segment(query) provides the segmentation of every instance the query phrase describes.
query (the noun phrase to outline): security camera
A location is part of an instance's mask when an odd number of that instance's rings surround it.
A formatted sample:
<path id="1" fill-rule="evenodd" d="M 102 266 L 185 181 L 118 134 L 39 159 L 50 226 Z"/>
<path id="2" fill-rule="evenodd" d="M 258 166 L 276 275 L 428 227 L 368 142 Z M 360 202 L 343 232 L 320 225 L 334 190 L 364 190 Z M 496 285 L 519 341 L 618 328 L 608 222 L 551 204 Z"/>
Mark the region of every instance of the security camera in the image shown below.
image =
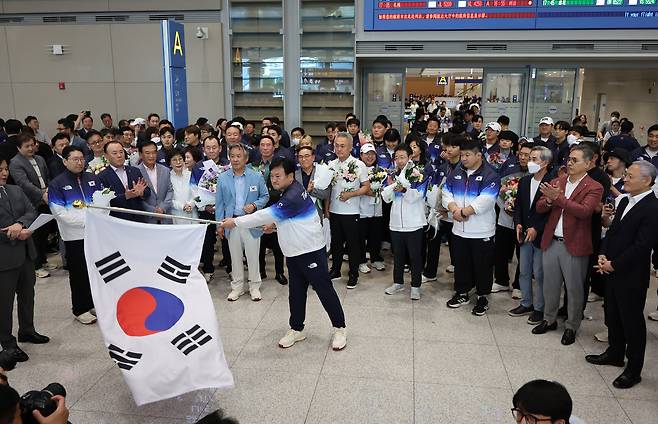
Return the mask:
<path id="1" fill-rule="evenodd" d="M 195 34 L 197 39 L 208 39 L 208 28 L 204 27 L 197 27 L 196 30 L 196 34 Z"/>

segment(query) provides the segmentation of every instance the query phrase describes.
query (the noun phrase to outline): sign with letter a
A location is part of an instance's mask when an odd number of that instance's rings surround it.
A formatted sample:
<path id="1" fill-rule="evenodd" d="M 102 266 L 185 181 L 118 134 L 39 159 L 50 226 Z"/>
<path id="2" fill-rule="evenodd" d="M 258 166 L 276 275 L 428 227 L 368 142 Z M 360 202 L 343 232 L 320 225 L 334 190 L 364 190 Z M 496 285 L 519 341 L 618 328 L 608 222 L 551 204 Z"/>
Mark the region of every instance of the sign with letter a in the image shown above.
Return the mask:
<path id="1" fill-rule="evenodd" d="M 167 117 L 173 124 L 175 128 L 181 128 L 189 125 L 188 114 L 186 70 L 186 52 L 184 36 L 184 28 L 183 24 L 167 20 L 161 21 L 163 53 L 164 73 L 164 84 L 165 112 Z"/>

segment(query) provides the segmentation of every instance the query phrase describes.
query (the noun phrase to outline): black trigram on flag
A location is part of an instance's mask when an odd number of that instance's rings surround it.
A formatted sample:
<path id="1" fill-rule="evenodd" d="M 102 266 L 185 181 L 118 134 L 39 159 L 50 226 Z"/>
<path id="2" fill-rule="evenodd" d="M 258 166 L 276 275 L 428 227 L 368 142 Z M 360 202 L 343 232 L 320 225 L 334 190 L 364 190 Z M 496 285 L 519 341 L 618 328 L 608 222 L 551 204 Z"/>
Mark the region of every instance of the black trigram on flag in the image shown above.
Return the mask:
<path id="1" fill-rule="evenodd" d="M 174 282 L 182 284 L 186 284 L 186 278 L 190 275 L 191 267 L 190 265 L 184 265 L 170 257 L 171 256 L 167 256 L 163 262 L 157 272 L 157 273 L 166 278 Z"/>
<path id="2" fill-rule="evenodd" d="M 127 370 L 131 370 L 139 361 L 143 354 L 132 352 L 126 351 L 112 344 L 110 344 L 108 348 L 109 350 L 109 355 L 115 362 L 120 368 Z"/>
<path id="3" fill-rule="evenodd" d="M 118 251 L 100 260 L 95 262 L 95 264 L 101 276 L 105 283 L 108 283 L 113 280 L 130 271 L 130 268 L 122 257 L 119 251 Z"/>
<path id="4" fill-rule="evenodd" d="M 213 338 L 205 332 L 199 325 L 194 325 L 191 329 L 179 335 L 171 341 L 172 345 L 179 349 L 183 354 L 187 355 L 196 349 L 205 344 Z"/>

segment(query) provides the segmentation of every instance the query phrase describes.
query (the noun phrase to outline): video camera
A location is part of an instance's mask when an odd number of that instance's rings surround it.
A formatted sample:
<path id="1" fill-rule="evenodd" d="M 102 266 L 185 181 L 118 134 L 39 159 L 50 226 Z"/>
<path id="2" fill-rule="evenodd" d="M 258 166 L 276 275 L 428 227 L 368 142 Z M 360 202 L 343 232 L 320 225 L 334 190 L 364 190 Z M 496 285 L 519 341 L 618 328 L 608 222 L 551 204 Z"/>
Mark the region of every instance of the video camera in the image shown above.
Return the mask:
<path id="1" fill-rule="evenodd" d="M 42 390 L 38 391 L 30 391 L 21 396 L 19 403 L 20 405 L 22 419 L 24 424 L 38 424 L 33 415 L 33 410 L 38 410 L 42 416 L 46 417 L 52 414 L 57 408 L 57 402 L 51 399 L 54 395 L 60 395 L 66 398 L 66 390 L 60 383 L 51 383 Z"/>

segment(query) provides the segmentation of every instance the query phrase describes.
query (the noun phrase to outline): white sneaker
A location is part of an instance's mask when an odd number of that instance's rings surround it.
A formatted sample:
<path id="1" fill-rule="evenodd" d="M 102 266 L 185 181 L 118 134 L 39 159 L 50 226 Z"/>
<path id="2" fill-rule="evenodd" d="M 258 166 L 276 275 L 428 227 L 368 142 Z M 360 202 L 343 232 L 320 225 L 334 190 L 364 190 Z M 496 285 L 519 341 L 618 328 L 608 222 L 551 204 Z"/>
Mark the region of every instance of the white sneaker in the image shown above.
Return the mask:
<path id="1" fill-rule="evenodd" d="M 214 275 L 213 273 L 203 273 L 204 277 L 207 283 L 210 283 Z"/>
<path id="2" fill-rule="evenodd" d="M 520 289 L 513 289 L 512 294 L 512 299 L 516 299 L 517 300 L 522 299 L 522 293 Z"/>
<path id="3" fill-rule="evenodd" d="M 373 267 L 378 271 L 384 271 L 386 268 L 385 263 L 381 261 L 377 261 L 372 263 Z"/>
<path id="4" fill-rule="evenodd" d="M 350 260 L 349 259 L 349 256 L 346 254 L 343 255 L 343 260 L 346 261 Z"/>
<path id="5" fill-rule="evenodd" d="M 422 274 L 421 278 L 421 282 L 423 283 L 432 282 L 430 281 L 435 281 L 438 279 L 435 277 L 428 277 L 423 274 Z"/>
<path id="6" fill-rule="evenodd" d="M 505 286 L 495 283 L 493 283 L 491 291 L 491 293 L 496 293 L 504 291 L 509 291 L 509 286 Z"/>
<path id="7" fill-rule="evenodd" d="M 607 343 L 608 341 L 608 332 L 607 330 L 596 334 L 594 336 L 596 340 L 603 343 Z"/>
<path id="8" fill-rule="evenodd" d="M 411 290 L 410 295 L 410 299 L 413 300 L 420 300 L 421 295 L 420 288 L 418 287 L 412 287 Z"/>
<path id="9" fill-rule="evenodd" d="M 604 298 L 592 292 L 588 295 L 587 302 L 595 302 L 602 301 Z"/>
<path id="10" fill-rule="evenodd" d="M 50 274 L 46 269 L 42 268 L 35 270 L 36 277 L 41 278 L 46 278 L 50 276 Z"/>
<path id="11" fill-rule="evenodd" d="M 239 290 L 233 289 L 232 289 L 227 298 L 228 301 L 234 301 L 238 300 L 238 298 L 246 293 L 244 289 Z"/>
<path id="12" fill-rule="evenodd" d="M 447 266 L 445 271 L 448 273 L 454 273 L 454 265 L 451 265 Z"/>
<path id="13" fill-rule="evenodd" d="M 260 301 L 262 298 L 259 288 L 252 288 L 251 290 L 250 288 L 250 293 L 252 301 Z"/>
<path id="14" fill-rule="evenodd" d="M 385 293 L 389 295 L 392 295 L 400 292 L 404 290 L 404 285 L 402 284 L 394 283 L 386 289 L 385 288 Z"/>
<path id="15" fill-rule="evenodd" d="M 360 273 L 366 274 L 371 272 L 371 270 L 366 263 L 363 263 L 359 265 L 359 269 L 358 267 Z"/>
<path id="16" fill-rule="evenodd" d="M 404 268 L 404 272 L 406 273 L 410 273 L 410 267 L 407 265 L 405 265 Z"/>
<path id="17" fill-rule="evenodd" d="M 89 312 L 86 312 L 82 314 L 75 317 L 76 320 L 82 324 L 87 325 L 93 324 L 97 321 L 96 317 Z"/>
<path id="18" fill-rule="evenodd" d="M 648 318 L 653 321 L 658 321 L 658 310 L 656 311 L 654 311 L 648 314 Z"/>
<path id="19" fill-rule="evenodd" d="M 91 308 L 89 311 L 89 313 L 96 317 L 97 316 L 96 311 L 96 309 L 95 308 Z"/>
<path id="20" fill-rule="evenodd" d="M 334 328 L 334 333 L 332 337 L 332 349 L 335 351 L 339 351 L 345 348 L 346 344 L 346 328 Z"/>
<path id="21" fill-rule="evenodd" d="M 43 267 L 45 269 L 49 271 L 55 270 L 59 268 L 58 267 L 56 264 L 50 263 L 45 263 Z"/>
<path id="22" fill-rule="evenodd" d="M 284 348 L 288 348 L 292 346 L 297 342 L 303 341 L 307 338 L 301 331 L 297 331 L 292 329 L 289 329 L 284 337 L 280 339 L 279 343 L 279 347 Z"/>

